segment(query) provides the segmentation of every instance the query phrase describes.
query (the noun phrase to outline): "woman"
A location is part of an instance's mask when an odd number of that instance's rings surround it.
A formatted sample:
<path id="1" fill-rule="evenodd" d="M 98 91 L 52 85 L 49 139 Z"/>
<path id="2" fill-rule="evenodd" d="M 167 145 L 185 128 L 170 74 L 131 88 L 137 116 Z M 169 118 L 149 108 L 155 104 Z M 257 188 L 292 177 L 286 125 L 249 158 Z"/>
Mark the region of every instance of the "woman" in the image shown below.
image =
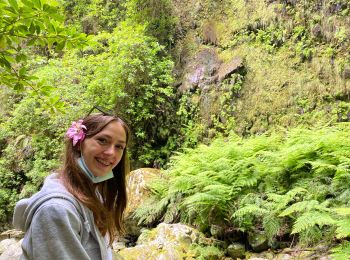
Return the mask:
<path id="1" fill-rule="evenodd" d="M 64 158 L 64 162 L 62 170 L 47 177 L 41 190 L 30 198 L 21 200 L 17 203 L 14 214 L 14 226 L 26 232 L 22 245 L 23 253 L 21 259 L 67 259 L 71 260 L 78 259 L 112 259 L 111 245 L 116 234 L 123 231 L 122 224 L 122 216 L 127 202 L 125 177 L 129 170 L 127 156 L 127 146 L 129 139 L 129 131 L 127 126 L 120 118 L 102 113 L 89 115 L 84 119 L 73 123 L 67 132 L 66 148 Z"/>

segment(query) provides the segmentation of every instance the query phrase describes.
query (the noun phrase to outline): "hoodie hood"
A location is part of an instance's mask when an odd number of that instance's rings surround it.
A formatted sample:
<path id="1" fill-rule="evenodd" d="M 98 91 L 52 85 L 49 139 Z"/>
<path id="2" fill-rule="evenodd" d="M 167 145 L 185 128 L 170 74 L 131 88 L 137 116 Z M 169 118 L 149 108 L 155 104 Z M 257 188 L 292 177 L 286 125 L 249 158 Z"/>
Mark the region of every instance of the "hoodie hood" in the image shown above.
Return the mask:
<path id="1" fill-rule="evenodd" d="M 58 172 L 50 175 L 46 178 L 42 189 L 31 197 L 27 199 L 22 199 L 17 203 L 14 211 L 13 222 L 14 227 L 23 231 L 26 232 L 29 228 L 36 211 L 37 211 L 44 202 L 53 198 L 59 198 L 67 200 L 71 202 L 78 209 L 82 216 L 85 221 L 87 220 L 86 212 L 76 200 L 73 195 L 69 193 L 59 179 Z"/>

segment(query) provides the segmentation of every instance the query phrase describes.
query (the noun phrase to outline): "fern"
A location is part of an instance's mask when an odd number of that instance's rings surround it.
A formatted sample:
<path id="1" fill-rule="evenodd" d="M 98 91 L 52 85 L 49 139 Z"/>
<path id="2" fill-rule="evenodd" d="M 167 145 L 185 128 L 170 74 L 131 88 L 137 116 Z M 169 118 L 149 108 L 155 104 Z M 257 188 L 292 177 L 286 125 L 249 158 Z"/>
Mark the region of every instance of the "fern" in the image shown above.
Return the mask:
<path id="1" fill-rule="evenodd" d="M 330 214 L 326 212 L 312 211 L 311 212 L 307 212 L 303 214 L 299 217 L 296 220 L 293 226 L 293 228 L 291 234 L 294 234 L 299 233 L 315 226 L 316 225 L 320 226 L 318 227 L 322 227 L 325 225 L 334 225 L 336 222 Z"/>
<path id="2" fill-rule="evenodd" d="M 336 221 L 336 227 L 337 225 L 336 233 L 336 237 L 340 239 L 341 238 L 349 237 L 350 235 L 350 208 L 333 208 L 335 209 L 331 209 L 335 212 L 340 216 L 340 219 Z"/>
<path id="3" fill-rule="evenodd" d="M 321 204 L 319 202 L 315 200 L 310 200 L 312 201 L 302 201 L 293 204 L 278 215 L 282 217 L 287 216 L 288 216 L 294 213 L 299 212 L 307 212 L 311 210 L 329 211 L 330 210 L 323 205 L 319 205 Z"/>
<path id="4" fill-rule="evenodd" d="M 282 224 L 282 220 L 274 215 L 275 214 L 268 214 L 264 216 L 263 221 L 263 227 L 267 238 L 269 239 L 270 243 L 271 243 L 273 239 L 279 232 L 281 228 Z"/>
<path id="5" fill-rule="evenodd" d="M 332 252 L 331 256 L 333 260 L 347 260 L 349 259 L 350 251 L 350 242 L 348 241 L 346 241 L 341 244 L 335 247 L 330 251 Z"/>
<path id="6" fill-rule="evenodd" d="M 250 204 L 243 207 L 236 211 L 231 217 L 232 218 L 242 219 L 246 216 L 249 215 L 259 217 L 263 216 L 264 214 L 268 214 L 269 212 L 269 211 L 260 207 L 259 206 Z"/>

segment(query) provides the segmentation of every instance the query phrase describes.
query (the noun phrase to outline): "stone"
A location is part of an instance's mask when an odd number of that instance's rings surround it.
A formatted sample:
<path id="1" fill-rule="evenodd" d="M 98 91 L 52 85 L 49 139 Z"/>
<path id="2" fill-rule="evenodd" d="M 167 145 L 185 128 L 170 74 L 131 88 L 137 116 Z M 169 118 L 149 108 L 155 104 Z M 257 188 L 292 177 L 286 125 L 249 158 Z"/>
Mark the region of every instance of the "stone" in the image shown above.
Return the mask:
<path id="1" fill-rule="evenodd" d="M 15 243 L 10 244 L 7 248 L 0 256 L 0 260 L 19 260 L 22 253 L 22 249 L 21 247 L 22 241 L 23 239 Z"/>
<path id="2" fill-rule="evenodd" d="M 6 251 L 7 248 L 13 244 L 17 243 L 18 242 L 17 240 L 13 238 L 8 238 L 10 239 L 5 239 L 0 242 L 0 255 L 5 251 Z"/>
<path id="3" fill-rule="evenodd" d="M 168 259 L 172 260 L 183 259 L 184 252 L 189 252 L 191 244 L 199 242 L 200 233 L 194 229 L 186 225 L 178 223 L 176 224 L 171 224 L 161 223 L 154 229 L 150 230 L 144 229 L 137 241 L 137 245 L 135 247 L 122 249 L 118 252 L 125 260 L 132 259 L 138 260 L 145 259 L 145 260 L 152 259 Z"/>
<path id="4" fill-rule="evenodd" d="M 224 227 L 219 225 L 214 225 L 214 224 L 210 226 L 210 231 L 211 235 L 215 238 L 219 238 L 217 239 L 223 238 L 225 231 Z"/>
<path id="5" fill-rule="evenodd" d="M 127 235 L 134 237 L 138 237 L 141 232 L 141 227 L 138 226 L 138 219 L 133 218 L 133 213 L 137 207 L 139 207 L 150 194 L 147 184 L 149 183 L 160 174 L 160 170 L 151 168 L 141 168 L 130 172 L 128 180 L 127 192 L 128 196 L 128 203 L 127 207 L 125 211 L 125 219 L 124 223 Z"/>
<path id="6" fill-rule="evenodd" d="M 248 241 L 254 252 L 261 252 L 268 249 L 268 242 L 266 236 L 262 233 L 250 233 L 248 236 Z"/>
<path id="7" fill-rule="evenodd" d="M 0 238 L 1 240 L 4 239 L 11 238 L 22 239 L 24 236 L 24 232 L 20 231 L 21 230 L 12 229 L 10 230 L 5 231 L 0 234 Z"/>
<path id="8" fill-rule="evenodd" d="M 217 77 L 213 77 L 216 73 L 219 67 L 220 67 L 221 61 L 219 60 L 217 52 L 215 48 L 206 48 L 201 50 L 189 61 L 184 70 L 184 75 L 182 80 L 182 84 L 179 86 L 178 90 L 180 94 L 186 93 L 188 91 L 194 92 L 198 87 L 206 85 L 215 82 Z"/>
<path id="9" fill-rule="evenodd" d="M 227 78 L 233 73 L 242 67 L 243 67 L 243 59 L 240 57 L 234 57 L 230 62 L 222 64 L 221 65 L 218 72 L 218 81 L 220 82 Z"/>
<path id="10" fill-rule="evenodd" d="M 241 258 L 245 258 L 245 251 L 246 253 L 245 246 L 243 244 L 239 243 L 233 243 L 229 245 L 227 249 L 227 254 L 234 259 Z"/>

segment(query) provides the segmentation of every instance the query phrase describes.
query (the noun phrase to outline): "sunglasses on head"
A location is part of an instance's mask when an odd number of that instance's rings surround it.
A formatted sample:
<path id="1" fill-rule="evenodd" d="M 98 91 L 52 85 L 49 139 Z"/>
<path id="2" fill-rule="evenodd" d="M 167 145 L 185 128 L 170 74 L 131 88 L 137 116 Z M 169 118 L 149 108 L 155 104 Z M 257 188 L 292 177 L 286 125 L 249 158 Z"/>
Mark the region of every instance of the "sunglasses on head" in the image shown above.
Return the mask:
<path id="1" fill-rule="evenodd" d="M 90 115 L 94 110 L 96 110 L 100 112 L 104 115 L 109 116 L 117 117 L 116 114 L 115 116 L 111 110 L 108 110 L 100 106 L 93 106 L 91 110 L 90 110 L 86 116 L 86 117 Z"/>
<path id="2" fill-rule="evenodd" d="M 92 108 L 86 116 L 86 117 L 90 115 L 94 110 L 96 110 L 100 112 L 105 116 L 109 116 L 113 117 L 118 118 L 127 124 L 129 123 L 124 119 L 118 115 L 117 115 L 110 110 L 107 110 L 107 109 L 100 106 L 93 106 Z"/>

